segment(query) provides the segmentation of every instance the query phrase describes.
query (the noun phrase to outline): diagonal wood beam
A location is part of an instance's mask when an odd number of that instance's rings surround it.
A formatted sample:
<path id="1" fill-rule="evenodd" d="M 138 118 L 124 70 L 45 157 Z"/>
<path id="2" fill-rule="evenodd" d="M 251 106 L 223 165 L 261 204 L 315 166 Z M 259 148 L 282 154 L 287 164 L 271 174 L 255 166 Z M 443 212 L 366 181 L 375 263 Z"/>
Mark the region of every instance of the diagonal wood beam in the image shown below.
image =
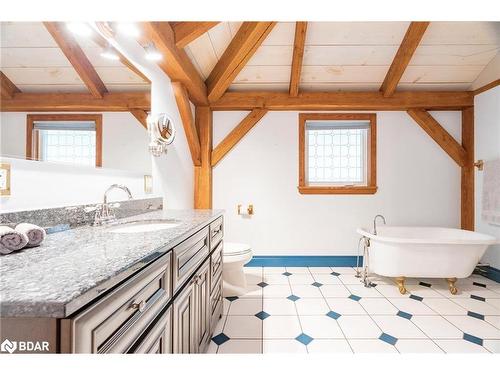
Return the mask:
<path id="1" fill-rule="evenodd" d="M 70 111 L 93 112 L 115 111 L 128 112 L 132 109 L 141 109 L 146 111 L 150 110 L 150 92 L 117 92 L 104 94 L 103 98 L 96 98 L 90 94 L 86 93 L 61 93 L 57 94 L 41 93 L 16 93 L 12 99 L 2 99 L 0 102 L 0 111 L 5 112 L 33 112 L 37 111 L 46 112 L 53 112 L 58 111 L 65 112 Z"/>
<path id="2" fill-rule="evenodd" d="M 54 22 L 44 22 L 45 26 L 69 61 L 92 95 L 97 98 L 103 98 L 104 94 L 107 93 L 107 89 L 94 68 L 86 56 L 76 40 L 70 33 L 64 30 L 64 26 L 62 23 Z"/>
<path id="3" fill-rule="evenodd" d="M 212 153 L 212 168 L 244 137 L 262 118 L 268 111 L 265 109 L 254 109 L 218 144 L 215 148 Z"/>
<path id="4" fill-rule="evenodd" d="M 175 43 L 178 48 L 183 48 L 190 43 L 218 24 L 220 22 L 174 22 L 172 26 L 175 36 Z"/>
<path id="5" fill-rule="evenodd" d="M 154 43 L 156 47 L 163 55 L 163 59 L 158 62 L 159 67 L 169 76 L 172 81 L 181 82 L 186 88 L 189 94 L 191 101 L 196 105 L 207 105 L 208 103 L 206 86 L 193 64 L 184 50 L 178 48 L 175 44 L 175 38 L 173 29 L 168 22 L 145 22 L 142 25 L 146 39 Z"/>
<path id="6" fill-rule="evenodd" d="M 223 95 L 234 79 L 243 68 L 274 27 L 276 22 L 244 22 L 215 66 L 206 81 L 209 101 L 214 101 L 218 99 Z"/>
<path id="7" fill-rule="evenodd" d="M 304 50 L 307 28 L 307 22 L 296 22 L 295 34 L 293 54 L 291 70 L 291 75 L 290 79 L 289 92 L 290 96 L 297 96 L 299 91 L 300 79 L 303 61 Z"/>
<path id="8" fill-rule="evenodd" d="M 151 83 L 151 82 L 136 66 L 115 48 L 111 47 L 119 57 L 119 61 L 125 66 L 133 72 L 140 77 L 146 82 Z M 91 36 L 92 41 L 99 46 L 104 49 L 109 47 L 109 44 L 105 37 L 100 34 L 101 33 L 94 32 Z"/>
<path id="9" fill-rule="evenodd" d="M 444 151 L 462 168 L 467 163 L 467 152 L 426 110 L 418 109 L 412 109 L 407 111 L 407 112 L 421 127 Z"/>
<path id="10" fill-rule="evenodd" d="M 1 94 L 1 98 L 4 99 L 12 99 L 16 93 L 20 93 L 21 91 L 1 70 L 0 72 Z"/>
<path id="11" fill-rule="evenodd" d="M 148 114 L 145 110 L 139 109 L 130 109 L 130 113 L 137 119 L 146 130 L 148 129 L 147 122 L 147 118 Z"/>
<path id="12" fill-rule="evenodd" d="M 181 82 L 172 82 L 172 86 L 185 133 L 188 143 L 192 159 L 194 166 L 201 166 L 200 151 L 200 142 L 189 99 L 187 91 Z"/>
<path id="13" fill-rule="evenodd" d="M 393 61 L 386 75 L 380 90 L 383 93 L 384 97 L 389 97 L 393 95 L 402 76 L 421 40 L 430 22 L 411 22 L 409 27 L 395 56 Z"/>

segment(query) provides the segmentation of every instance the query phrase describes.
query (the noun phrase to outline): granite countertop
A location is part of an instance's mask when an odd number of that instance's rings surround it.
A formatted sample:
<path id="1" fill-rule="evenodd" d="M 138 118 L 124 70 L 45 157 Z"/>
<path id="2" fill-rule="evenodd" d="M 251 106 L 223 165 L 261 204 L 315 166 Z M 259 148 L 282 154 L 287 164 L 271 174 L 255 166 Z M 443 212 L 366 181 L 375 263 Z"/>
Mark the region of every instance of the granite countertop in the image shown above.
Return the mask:
<path id="1" fill-rule="evenodd" d="M 106 232 L 111 225 L 99 227 L 86 226 L 49 235 L 40 247 L 27 249 L 0 257 L 0 317 L 47 317 L 62 318 L 70 315 L 122 280 L 159 257 L 217 217 L 222 215 L 222 210 L 162 210 L 121 219 L 116 223 L 123 223 L 138 220 L 173 219 L 181 222 L 177 227 L 158 231 L 131 234 Z"/>

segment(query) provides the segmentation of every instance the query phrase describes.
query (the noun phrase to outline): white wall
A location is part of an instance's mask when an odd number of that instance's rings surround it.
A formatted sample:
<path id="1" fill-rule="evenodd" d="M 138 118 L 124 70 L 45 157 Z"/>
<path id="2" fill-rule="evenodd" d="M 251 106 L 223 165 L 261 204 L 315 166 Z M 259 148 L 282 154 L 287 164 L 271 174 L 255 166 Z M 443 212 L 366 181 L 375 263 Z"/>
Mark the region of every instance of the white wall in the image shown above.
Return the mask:
<path id="1" fill-rule="evenodd" d="M 340 255 L 355 254 L 358 236 L 355 231 L 358 226 L 371 226 L 374 215 L 381 213 L 387 218 L 388 224 L 399 225 L 422 225 L 458 227 L 460 219 L 460 170 L 453 160 L 404 112 L 377 112 L 378 150 L 377 182 L 379 189 L 375 195 L 300 195 L 297 190 L 298 176 L 298 112 L 269 112 L 223 160 L 214 168 L 214 207 L 227 210 L 225 218 L 225 238 L 229 241 L 249 242 L 257 255 Z M 241 112 L 214 112 L 214 146 L 246 115 Z M 460 142 L 460 112 L 434 112 L 433 116 Z M 240 217 L 235 213 L 238 203 L 254 203 L 255 215 L 250 219 Z"/>
<path id="2" fill-rule="evenodd" d="M 128 112 L 103 112 L 103 132 L 102 136 L 103 140 L 103 168 L 120 169 L 128 171 L 139 172 L 143 174 L 151 174 L 151 158 L 147 150 L 148 144 L 148 137 L 147 132 L 141 124 Z M 22 112 L 0 112 L 0 154 L 4 156 L 21 158 L 25 158 L 26 130 L 26 117 L 28 113 Z"/>
<path id="3" fill-rule="evenodd" d="M 475 97 L 475 148 L 476 160 L 482 159 L 486 161 L 500 158 L 500 88 L 498 85 L 496 88 L 486 91 Z M 476 171 L 475 188 L 475 193 L 476 213 L 475 218 L 477 231 L 492 235 L 500 240 L 500 226 L 495 226 L 481 220 L 482 202 L 483 172 Z M 488 263 L 495 268 L 500 269 L 500 244 L 489 248 L 482 261 Z"/>
<path id="4" fill-rule="evenodd" d="M 98 169 L 91 167 L 80 166 L 76 167 L 68 164 L 48 163 L 20 159 L 0 158 L 0 162 L 11 163 L 11 195 L 7 197 L 0 197 L 0 212 L 8 212 L 93 203 L 102 202 L 103 194 L 107 187 L 114 183 L 124 184 L 130 189 L 134 198 L 140 198 L 158 196 L 144 193 L 144 184 L 143 173 L 132 172 L 108 169 Z M 118 191 L 113 191 L 109 196 L 111 200 L 122 200 L 126 199 L 125 193 Z"/>

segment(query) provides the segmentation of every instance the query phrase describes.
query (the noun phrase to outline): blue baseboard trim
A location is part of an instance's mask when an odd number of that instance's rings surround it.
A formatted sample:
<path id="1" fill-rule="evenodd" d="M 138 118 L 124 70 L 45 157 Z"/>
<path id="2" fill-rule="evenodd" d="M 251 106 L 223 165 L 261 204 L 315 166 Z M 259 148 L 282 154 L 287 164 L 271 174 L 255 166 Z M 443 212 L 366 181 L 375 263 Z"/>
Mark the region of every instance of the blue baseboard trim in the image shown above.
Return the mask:
<path id="1" fill-rule="evenodd" d="M 479 274 L 487 278 L 497 282 L 500 283 L 500 270 L 496 268 L 489 266 L 485 266 L 487 267 L 477 267 L 476 271 L 475 273 Z"/>
<path id="2" fill-rule="evenodd" d="M 245 266 L 250 267 L 283 267 L 285 266 L 292 267 L 352 267 L 356 266 L 357 258 L 356 256 L 254 256 L 250 262 Z M 360 257 L 360 264 L 362 264 L 362 257 Z"/>

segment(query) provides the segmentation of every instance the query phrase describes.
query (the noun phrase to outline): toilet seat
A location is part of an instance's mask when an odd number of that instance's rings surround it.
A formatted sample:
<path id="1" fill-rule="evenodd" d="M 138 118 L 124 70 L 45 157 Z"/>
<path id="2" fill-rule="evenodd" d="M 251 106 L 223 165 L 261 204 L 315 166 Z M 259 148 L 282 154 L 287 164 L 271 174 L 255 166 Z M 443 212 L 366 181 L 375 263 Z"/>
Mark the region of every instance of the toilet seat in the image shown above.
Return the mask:
<path id="1" fill-rule="evenodd" d="M 224 246 L 223 255 L 226 256 L 237 256 L 246 254 L 251 252 L 251 248 L 250 245 L 241 243 L 226 243 L 225 241 Z"/>

